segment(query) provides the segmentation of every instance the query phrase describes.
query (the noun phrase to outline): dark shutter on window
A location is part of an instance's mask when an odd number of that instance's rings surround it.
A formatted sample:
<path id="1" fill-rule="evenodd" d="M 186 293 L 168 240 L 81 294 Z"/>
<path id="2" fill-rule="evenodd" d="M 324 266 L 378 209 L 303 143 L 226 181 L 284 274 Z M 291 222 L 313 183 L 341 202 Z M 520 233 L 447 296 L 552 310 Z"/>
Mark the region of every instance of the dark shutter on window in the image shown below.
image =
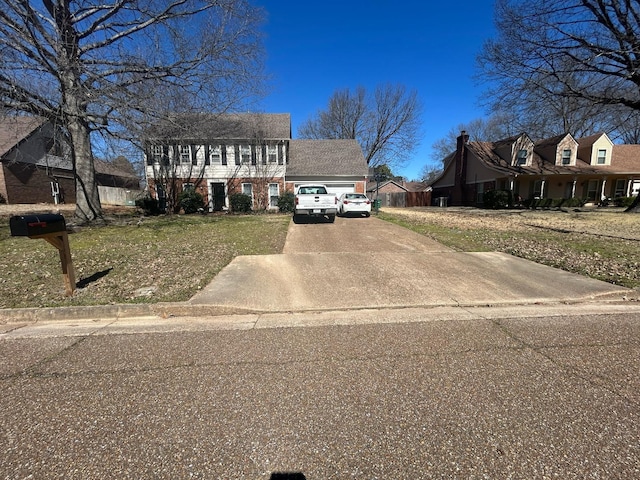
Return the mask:
<path id="1" fill-rule="evenodd" d="M 145 144 L 146 165 L 150 166 L 154 164 L 153 150 L 152 145 L 148 144 Z"/>
<path id="2" fill-rule="evenodd" d="M 165 166 L 168 166 L 170 162 L 169 151 L 169 145 L 163 145 L 162 148 L 162 156 L 161 161 L 160 163 Z"/>
<path id="3" fill-rule="evenodd" d="M 210 165 L 210 156 L 211 154 L 210 147 L 207 143 L 204 148 L 205 163 L 205 167 L 206 166 Z"/>
<path id="4" fill-rule="evenodd" d="M 192 164 L 194 166 L 198 164 L 197 157 L 197 151 L 198 149 L 196 145 L 190 145 L 191 156 Z"/>
<path id="5" fill-rule="evenodd" d="M 251 145 L 251 163 L 252 165 L 256 165 L 256 147 L 255 145 Z"/>
<path id="6" fill-rule="evenodd" d="M 224 144 L 222 144 L 220 148 L 221 148 L 221 161 L 222 165 L 227 165 L 227 146 Z"/>
<path id="7" fill-rule="evenodd" d="M 284 164 L 283 145 L 284 144 L 280 143 L 278 145 L 277 151 L 278 150 L 277 154 L 278 156 L 278 163 L 279 165 L 283 165 Z"/>
<path id="8" fill-rule="evenodd" d="M 239 145 L 235 145 L 235 163 L 236 165 L 240 165 L 241 164 L 240 151 L 240 147 Z"/>
<path id="9" fill-rule="evenodd" d="M 268 160 L 267 157 L 267 148 L 266 144 L 263 144 L 261 147 L 262 164 L 265 165 L 266 165 Z"/>

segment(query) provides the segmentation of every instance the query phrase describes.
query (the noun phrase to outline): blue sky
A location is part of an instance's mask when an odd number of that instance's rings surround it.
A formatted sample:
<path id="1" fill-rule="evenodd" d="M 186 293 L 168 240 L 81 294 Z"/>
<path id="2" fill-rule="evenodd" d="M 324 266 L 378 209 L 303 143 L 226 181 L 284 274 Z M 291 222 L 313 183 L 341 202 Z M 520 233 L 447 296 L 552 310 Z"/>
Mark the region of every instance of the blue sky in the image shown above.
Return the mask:
<path id="1" fill-rule="evenodd" d="M 268 113 L 291 113 L 293 137 L 297 136 L 298 126 L 319 110 L 326 108 L 329 98 L 336 90 L 348 88 L 353 90 L 360 84 L 372 93 L 377 85 L 388 83 L 397 84 L 416 90 L 423 106 L 421 142 L 403 168 L 393 171 L 410 179 L 416 178 L 425 164 L 431 163 L 431 145 L 458 125 L 485 116 L 479 101 L 484 88 L 473 79 L 476 56 L 485 40 L 493 35 L 493 0 L 426 1 L 422 0 L 329 0 L 319 1 L 297 0 L 254 0 L 256 4 L 263 7 L 268 15 L 265 31 L 266 63 L 268 72 L 272 77 L 273 92 L 261 103 L 261 109 Z"/>

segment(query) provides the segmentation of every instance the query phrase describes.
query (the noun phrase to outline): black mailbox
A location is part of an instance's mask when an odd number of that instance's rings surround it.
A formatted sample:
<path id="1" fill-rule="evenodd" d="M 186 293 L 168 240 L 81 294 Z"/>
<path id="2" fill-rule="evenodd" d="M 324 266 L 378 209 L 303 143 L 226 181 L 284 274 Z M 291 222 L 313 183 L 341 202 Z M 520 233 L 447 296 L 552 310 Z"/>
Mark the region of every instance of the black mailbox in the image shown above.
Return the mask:
<path id="1" fill-rule="evenodd" d="M 66 224 L 63 216 L 58 214 L 34 214 L 36 215 L 12 216 L 10 219 L 10 230 L 12 236 L 29 236 L 29 237 L 49 234 L 53 233 L 66 231 Z"/>

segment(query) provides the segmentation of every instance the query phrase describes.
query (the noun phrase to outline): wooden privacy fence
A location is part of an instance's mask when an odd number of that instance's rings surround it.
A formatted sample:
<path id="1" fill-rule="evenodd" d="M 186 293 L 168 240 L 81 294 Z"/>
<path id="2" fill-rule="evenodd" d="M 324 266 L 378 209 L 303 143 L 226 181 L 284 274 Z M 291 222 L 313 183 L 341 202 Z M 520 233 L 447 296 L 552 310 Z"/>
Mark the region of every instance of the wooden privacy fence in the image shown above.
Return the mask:
<path id="1" fill-rule="evenodd" d="M 425 192 L 404 192 L 384 193 L 380 193 L 378 197 L 381 207 L 408 207 L 431 206 L 431 191 Z M 376 198 L 374 192 L 372 196 L 372 200 Z"/>

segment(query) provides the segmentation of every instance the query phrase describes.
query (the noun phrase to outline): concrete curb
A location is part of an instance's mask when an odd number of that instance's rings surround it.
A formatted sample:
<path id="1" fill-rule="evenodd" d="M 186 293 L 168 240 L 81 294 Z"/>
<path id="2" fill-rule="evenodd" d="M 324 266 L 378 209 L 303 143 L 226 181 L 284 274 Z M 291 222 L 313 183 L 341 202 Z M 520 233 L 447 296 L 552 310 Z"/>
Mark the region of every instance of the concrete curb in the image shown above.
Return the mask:
<path id="1" fill-rule="evenodd" d="M 195 304 L 183 302 L 173 303 L 141 304 L 123 304 L 88 306 L 0 309 L 0 324 L 23 323 L 35 323 L 49 321 L 129 319 L 141 317 L 154 317 L 165 319 L 176 317 L 213 317 L 243 315 L 293 314 L 316 313 L 342 311 L 354 312 L 371 310 L 372 307 L 337 308 L 331 307 L 320 309 L 314 308 L 295 310 L 261 310 L 215 305 Z M 543 301 L 536 299 L 496 302 L 457 303 L 441 302 L 430 304 L 421 304 L 395 305 L 387 307 L 373 307 L 377 311 L 391 311 L 409 309 L 466 308 L 473 309 L 480 308 L 485 309 L 510 307 L 567 308 L 578 305 L 596 305 L 600 307 L 606 305 L 621 307 L 627 306 L 634 308 L 639 306 L 640 298 L 629 298 L 619 294 L 606 294 L 599 296 L 591 296 L 579 299 L 564 299 L 557 301 Z"/>
<path id="2" fill-rule="evenodd" d="M 243 313 L 252 313 L 251 311 L 211 305 L 192 305 L 185 303 L 159 303 L 157 304 L 123 304 L 88 306 L 52 307 L 5 309 L 0 309 L 0 324 L 21 322 L 60 321 L 68 320 L 113 319 L 143 317 L 155 316 L 162 318 L 185 316 L 210 316 L 231 315 Z"/>

